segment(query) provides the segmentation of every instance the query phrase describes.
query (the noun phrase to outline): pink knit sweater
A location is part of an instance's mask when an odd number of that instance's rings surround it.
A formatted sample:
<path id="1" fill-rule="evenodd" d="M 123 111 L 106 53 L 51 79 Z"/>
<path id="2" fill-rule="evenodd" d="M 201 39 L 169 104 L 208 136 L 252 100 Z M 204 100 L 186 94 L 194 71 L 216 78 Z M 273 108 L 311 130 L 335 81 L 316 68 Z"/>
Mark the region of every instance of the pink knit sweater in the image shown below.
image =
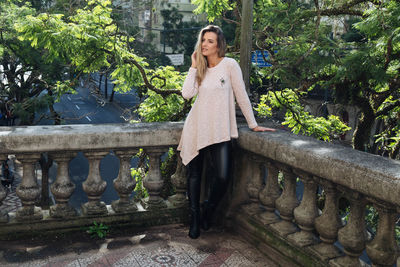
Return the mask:
<path id="1" fill-rule="evenodd" d="M 190 68 L 182 89 L 182 95 L 185 99 L 189 99 L 197 95 L 195 102 L 185 121 L 178 149 L 180 152 L 183 164 L 186 165 L 199 154 L 199 150 L 212 144 L 228 141 L 232 138 L 238 138 L 238 133 L 236 120 L 234 96 L 242 111 L 250 128 L 256 127 L 257 125 L 248 96 L 246 92 L 241 70 L 237 62 L 231 58 L 224 57 L 215 67 L 207 68 L 206 74 L 199 88 L 196 78 L 197 69 Z"/>

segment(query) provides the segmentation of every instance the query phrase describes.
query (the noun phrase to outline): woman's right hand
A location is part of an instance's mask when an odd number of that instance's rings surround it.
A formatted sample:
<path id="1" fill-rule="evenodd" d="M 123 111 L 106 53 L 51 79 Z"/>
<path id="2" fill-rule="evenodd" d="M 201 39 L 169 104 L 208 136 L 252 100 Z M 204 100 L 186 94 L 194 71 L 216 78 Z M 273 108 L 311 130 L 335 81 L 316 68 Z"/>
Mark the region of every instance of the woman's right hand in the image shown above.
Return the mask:
<path id="1" fill-rule="evenodd" d="M 191 66 L 193 68 L 197 68 L 197 64 L 196 59 L 197 52 L 195 51 L 194 51 L 191 56 L 192 63 Z"/>

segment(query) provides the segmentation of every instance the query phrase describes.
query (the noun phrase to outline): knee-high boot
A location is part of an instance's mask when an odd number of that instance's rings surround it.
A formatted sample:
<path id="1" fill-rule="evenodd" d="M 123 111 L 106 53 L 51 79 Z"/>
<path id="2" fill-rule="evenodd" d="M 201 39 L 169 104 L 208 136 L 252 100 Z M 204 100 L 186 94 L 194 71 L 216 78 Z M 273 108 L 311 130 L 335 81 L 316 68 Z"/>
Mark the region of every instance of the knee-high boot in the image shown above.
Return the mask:
<path id="1" fill-rule="evenodd" d="M 200 205 L 199 203 L 200 199 L 201 177 L 201 161 L 194 159 L 189 164 L 188 180 L 187 178 L 188 190 L 189 205 L 190 213 L 190 228 L 188 234 L 190 238 L 195 239 L 200 236 Z"/>
<path id="2" fill-rule="evenodd" d="M 222 142 L 224 143 L 219 143 L 210 147 L 210 151 L 211 157 L 214 163 L 214 173 L 215 173 L 213 181 L 211 185 L 208 201 L 204 202 L 202 218 L 201 226 L 203 230 L 207 230 L 212 226 L 214 212 L 225 193 L 227 188 L 230 176 L 230 172 L 231 156 L 230 157 L 231 150 L 231 146 L 230 142 Z"/>
<path id="3" fill-rule="evenodd" d="M 201 225 L 202 229 L 206 231 L 210 229 L 213 223 L 214 214 L 215 210 L 221 199 L 225 193 L 226 189 L 226 183 L 225 183 L 216 177 L 212 187 L 208 201 L 203 202 L 203 211 Z"/>

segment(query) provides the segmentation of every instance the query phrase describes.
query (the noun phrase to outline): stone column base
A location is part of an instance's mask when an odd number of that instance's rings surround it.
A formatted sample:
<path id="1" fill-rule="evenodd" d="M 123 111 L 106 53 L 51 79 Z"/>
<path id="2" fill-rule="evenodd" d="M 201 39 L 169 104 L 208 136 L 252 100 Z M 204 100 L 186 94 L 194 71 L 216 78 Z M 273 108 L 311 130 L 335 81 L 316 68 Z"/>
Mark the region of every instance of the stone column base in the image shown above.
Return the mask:
<path id="1" fill-rule="evenodd" d="M 317 238 L 315 236 L 312 232 L 308 232 L 303 230 L 302 231 L 291 234 L 287 236 L 287 239 L 292 242 L 296 244 L 297 246 L 302 247 L 308 246 L 310 245 L 317 244 L 318 242 Z"/>
<path id="2" fill-rule="evenodd" d="M 298 229 L 293 223 L 288 221 L 282 220 L 282 221 L 270 225 L 271 229 L 276 232 L 281 236 L 286 236 L 290 234 L 294 233 L 298 231 Z"/>
<path id="3" fill-rule="evenodd" d="M 188 200 L 186 198 L 184 194 L 176 194 L 174 195 L 169 197 L 168 200 L 173 206 L 178 208 L 180 207 L 184 207 L 188 206 Z"/>
<path id="4" fill-rule="evenodd" d="M 279 222 L 280 220 L 280 219 L 274 212 L 266 211 L 256 215 L 256 217 L 259 221 L 265 225 L 267 225 Z"/>
<path id="5" fill-rule="evenodd" d="M 0 223 L 6 223 L 10 220 L 9 219 L 8 213 L 2 210 L 1 212 L 0 210 Z"/>
<path id="6" fill-rule="evenodd" d="M 89 202 L 82 204 L 81 209 L 82 207 L 82 213 L 85 215 L 106 215 L 108 212 L 107 208 L 104 202 Z"/>
<path id="7" fill-rule="evenodd" d="M 64 218 L 73 217 L 77 215 L 77 213 L 75 209 L 65 204 L 63 205 L 57 204 L 55 205 L 50 207 L 50 216 L 54 218 Z"/>
<path id="8" fill-rule="evenodd" d="M 167 205 L 165 201 L 160 197 L 156 198 L 152 198 L 148 197 L 149 198 L 142 199 L 141 203 L 146 210 L 150 210 L 167 208 Z"/>
<path id="9" fill-rule="evenodd" d="M 136 211 L 138 209 L 135 202 L 131 200 L 127 201 L 123 201 L 121 199 L 113 201 L 111 205 L 113 210 L 117 213 L 128 213 Z"/>
<path id="10" fill-rule="evenodd" d="M 241 206 L 241 210 L 247 214 L 251 216 L 255 215 L 261 212 L 260 205 L 257 203 L 248 203 L 250 204 L 245 204 Z"/>
<path id="11" fill-rule="evenodd" d="M 358 267 L 368 266 L 368 265 L 360 260 L 359 257 L 355 257 L 345 256 L 346 257 L 342 257 L 334 259 L 329 261 L 329 265 L 331 266 L 338 267 L 343 267 L 347 266 Z"/>
<path id="12" fill-rule="evenodd" d="M 24 221 L 35 221 L 42 220 L 43 218 L 43 216 L 41 208 L 33 206 L 34 207 L 28 206 L 30 207 L 22 207 L 16 211 L 16 220 L 21 222 Z"/>
<path id="13" fill-rule="evenodd" d="M 325 243 L 324 242 L 310 247 L 310 249 L 320 257 L 323 261 L 327 261 L 327 260 L 339 257 L 343 255 L 341 251 L 335 246 L 333 244 Z"/>

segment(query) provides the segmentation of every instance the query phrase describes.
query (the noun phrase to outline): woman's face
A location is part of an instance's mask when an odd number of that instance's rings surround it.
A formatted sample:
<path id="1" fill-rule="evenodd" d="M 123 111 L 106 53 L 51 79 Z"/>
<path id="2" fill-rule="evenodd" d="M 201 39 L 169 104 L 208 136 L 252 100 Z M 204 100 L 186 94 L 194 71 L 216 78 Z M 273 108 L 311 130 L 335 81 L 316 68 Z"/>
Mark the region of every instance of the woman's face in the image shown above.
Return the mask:
<path id="1" fill-rule="evenodd" d="M 206 57 L 213 56 L 218 56 L 218 50 L 219 52 L 217 38 L 217 34 L 213 32 L 207 32 L 203 35 L 202 39 L 201 48 L 202 55 Z"/>

